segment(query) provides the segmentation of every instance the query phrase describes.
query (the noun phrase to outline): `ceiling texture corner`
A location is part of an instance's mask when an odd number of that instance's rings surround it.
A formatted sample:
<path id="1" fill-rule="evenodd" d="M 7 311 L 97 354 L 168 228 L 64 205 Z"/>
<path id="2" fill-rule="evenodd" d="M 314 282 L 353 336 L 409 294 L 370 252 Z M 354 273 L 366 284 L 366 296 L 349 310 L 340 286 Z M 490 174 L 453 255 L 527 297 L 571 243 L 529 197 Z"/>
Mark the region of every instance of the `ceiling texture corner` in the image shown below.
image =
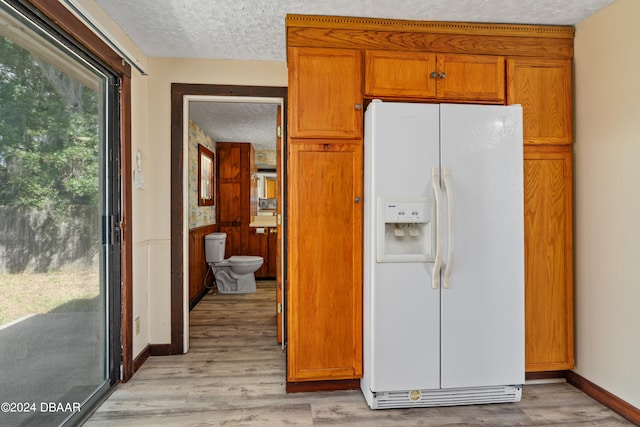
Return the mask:
<path id="1" fill-rule="evenodd" d="M 613 2 L 614 0 L 369 0 L 354 1 L 332 0 L 95 0 L 101 6 L 147 56 L 154 57 L 241 60 L 285 61 L 285 15 L 293 14 L 327 15 L 415 20 L 558 25 L 574 25 Z M 230 128 L 221 136 L 225 124 L 217 123 L 217 129 L 207 125 L 206 114 L 217 114 L 210 110 L 199 115 L 198 108 L 206 108 L 205 101 L 192 109 L 194 122 L 216 141 L 236 138 L 251 140 L 246 133 L 236 133 Z M 253 141 L 257 149 L 264 149 L 263 145 L 266 137 L 275 145 L 275 124 L 264 131 L 270 134 Z M 257 129 L 250 138 L 259 138 Z M 242 113 L 241 108 L 235 108 L 238 114 Z"/>

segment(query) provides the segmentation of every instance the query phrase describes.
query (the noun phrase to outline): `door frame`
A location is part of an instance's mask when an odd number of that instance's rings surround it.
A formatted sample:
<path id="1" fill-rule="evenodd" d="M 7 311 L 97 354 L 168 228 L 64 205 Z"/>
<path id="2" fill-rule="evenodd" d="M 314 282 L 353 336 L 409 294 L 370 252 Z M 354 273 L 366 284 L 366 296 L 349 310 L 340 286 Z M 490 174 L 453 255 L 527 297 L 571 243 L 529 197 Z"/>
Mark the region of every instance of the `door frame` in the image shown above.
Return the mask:
<path id="1" fill-rule="evenodd" d="M 171 90 L 171 220 L 171 259 L 170 263 L 171 271 L 170 283 L 171 319 L 171 335 L 170 354 L 184 354 L 188 348 L 188 292 L 184 289 L 188 284 L 187 257 L 185 257 L 186 240 L 184 225 L 185 227 L 184 148 L 185 121 L 184 112 L 185 97 L 194 96 L 218 96 L 264 98 L 282 98 L 284 111 L 287 109 L 287 87 L 261 86 L 250 86 L 172 83 Z M 286 114 L 283 114 L 283 129 L 286 129 Z M 282 277 L 283 282 L 286 283 L 286 278 Z M 282 137 L 283 145 L 286 138 Z"/>

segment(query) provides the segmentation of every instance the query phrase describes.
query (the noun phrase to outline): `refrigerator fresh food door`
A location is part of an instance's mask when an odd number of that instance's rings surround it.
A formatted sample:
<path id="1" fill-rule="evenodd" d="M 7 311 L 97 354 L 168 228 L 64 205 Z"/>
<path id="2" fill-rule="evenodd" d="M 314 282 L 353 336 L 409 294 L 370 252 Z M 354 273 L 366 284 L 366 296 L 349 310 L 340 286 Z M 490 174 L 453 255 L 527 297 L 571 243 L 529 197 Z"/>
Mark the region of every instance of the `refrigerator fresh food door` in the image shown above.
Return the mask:
<path id="1" fill-rule="evenodd" d="M 432 289 L 433 262 L 376 262 L 376 235 L 379 222 L 386 220 L 377 207 L 380 200 L 429 201 L 428 206 L 433 206 L 432 168 L 439 166 L 439 109 L 437 105 L 378 102 L 373 101 L 366 111 L 365 152 L 365 211 L 365 263 L 364 356 L 365 376 L 363 380 L 371 391 L 418 389 L 431 389 L 440 387 L 440 353 L 438 344 L 440 334 L 439 289 Z M 396 237 L 398 246 L 417 238 L 408 232 Z M 430 213 L 435 221 L 435 211 Z"/>
<path id="2" fill-rule="evenodd" d="M 443 236 L 443 280 L 441 292 L 441 388 L 452 388 L 517 384 L 524 383 L 524 263 L 522 115 L 520 106 L 483 106 L 442 104 L 441 109 L 441 172 L 446 209 L 440 224 Z"/>

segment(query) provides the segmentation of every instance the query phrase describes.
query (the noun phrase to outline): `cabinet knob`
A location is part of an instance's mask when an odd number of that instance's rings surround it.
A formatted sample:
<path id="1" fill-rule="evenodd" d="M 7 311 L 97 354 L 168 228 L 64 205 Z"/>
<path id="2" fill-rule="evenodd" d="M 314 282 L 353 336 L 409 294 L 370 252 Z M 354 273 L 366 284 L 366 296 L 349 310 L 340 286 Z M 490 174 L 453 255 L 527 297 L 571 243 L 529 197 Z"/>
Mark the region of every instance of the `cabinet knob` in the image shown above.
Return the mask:
<path id="1" fill-rule="evenodd" d="M 444 79 L 446 76 L 445 72 L 441 72 L 439 75 L 440 80 L 441 79 Z"/>
<path id="2" fill-rule="evenodd" d="M 438 77 L 438 74 L 434 71 L 430 74 L 430 78 L 434 78 L 434 79 Z"/>
<path id="3" fill-rule="evenodd" d="M 355 202 L 356 203 L 360 203 L 361 199 L 359 196 L 356 196 L 354 200 Z"/>
<path id="4" fill-rule="evenodd" d="M 361 110 L 362 107 L 360 103 L 356 103 L 355 106 L 355 110 Z"/>

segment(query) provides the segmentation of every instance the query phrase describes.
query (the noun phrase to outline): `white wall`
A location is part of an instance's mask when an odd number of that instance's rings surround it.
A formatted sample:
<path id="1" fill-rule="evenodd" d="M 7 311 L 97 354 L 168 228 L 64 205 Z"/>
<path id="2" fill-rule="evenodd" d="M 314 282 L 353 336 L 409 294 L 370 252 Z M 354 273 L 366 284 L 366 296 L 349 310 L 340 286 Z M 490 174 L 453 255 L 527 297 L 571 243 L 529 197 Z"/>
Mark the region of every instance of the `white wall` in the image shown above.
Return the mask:
<path id="1" fill-rule="evenodd" d="M 149 192 L 146 188 L 132 190 L 132 238 L 133 242 L 132 255 L 133 284 L 132 295 L 133 347 L 132 352 L 134 356 L 139 354 L 149 342 L 148 299 L 149 288 L 148 261 L 148 252 L 149 230 L 147 224 Z M 140 149 L 141 157 L 141 168 L 144 175 L 146 185 L 146 178 L 150 165 L 147 131 L 148 125 L 147 78 L 136 72 L 132 72 L 132 141 L 131 145 L 132 153 L 132 167 L 136 169 L 136 153 Z M 135 325 L 135 321 L 139 318 L 140 328 L 138 333 Z"/>
<path id="2" fill-rule="evenodd" d="M 616 0 L 613 4 L 577 25 L 575 40 L 575 143 L 574 147 L 575 195 L 575 290 L 576 322 L 576 372 L 640 409 L 640 93 L 640 25 L 640 0 Z"/>

